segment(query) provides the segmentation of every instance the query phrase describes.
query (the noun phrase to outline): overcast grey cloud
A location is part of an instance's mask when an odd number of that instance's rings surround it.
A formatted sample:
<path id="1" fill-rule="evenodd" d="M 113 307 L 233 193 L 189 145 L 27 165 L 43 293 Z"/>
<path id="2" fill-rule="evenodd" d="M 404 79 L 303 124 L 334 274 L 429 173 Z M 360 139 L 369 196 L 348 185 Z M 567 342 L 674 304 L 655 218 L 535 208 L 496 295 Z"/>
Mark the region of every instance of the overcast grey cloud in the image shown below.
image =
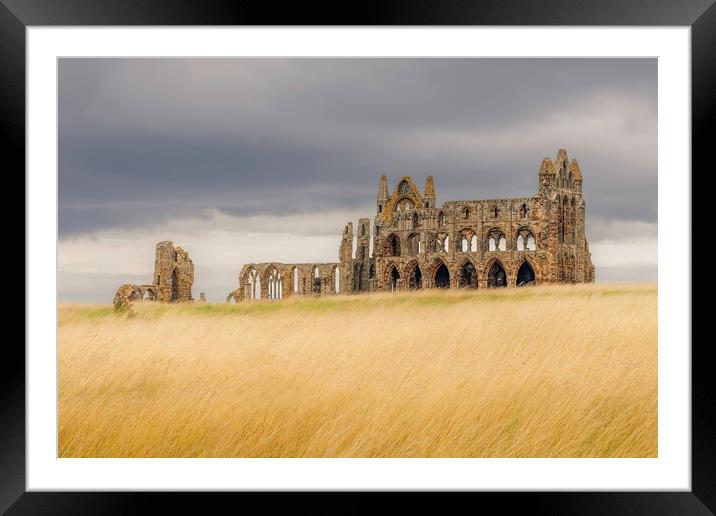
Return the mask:
<path id="1" fill-rule="evenodd" d="M 167 234 L 211 247 L 201 236 L 221 224 L 228 242 L 263 220 L 264 235 L 285 233 L 284 220 L 293 220 L 296 228 L 311 237 L 311 227 L 297 223 L 327 212 L 344 217 L 373 214 L 379 175 L 386 172 L 391 182 L 410 174 L 421 184 L 428 173 L 435 177 L 438 201 L 530 195 L 536 190 L 538 163 L 562 147 L 581 163 L 587 207 L 588 227 L 599 278 L 599 242 L 638 241 L 655 250 L 657 201 L 657 63 L 655 59 L 61 59 L 59 66 L 59 211 L 61 295 L 63 266 L 67 279 L 65 293 L 72 299 L 108 298 L 105 287 L 93 290 L 72 252 L 91 256 L 110 241 L 142 237 L 164 239 Z M 655 258 L 648 258 L 649 267 L 622 265 L 605 244 L 605 270 L 619 270 L 600 279 L 628 279 L 630 266 L 639 268 L 639 279 L 655 279 Z M 313 236 L 326 236 L 325 244 L 312 246 L 314 254 L 329 253 L 313 259 L 333 259 L 344 218 L 337 218 L 334 225 L 324 224 Z M 216 291 L 231 290 L 235 264 L 216 271 Z M 250 260 L 269 259 L 242 248 L 231 254 Z M 268 252 L 261 239 L 259 235 L 255 253 Z M 215 267 L 214 258 L 206 258 L 205 271 Z M 196 227 L 197 239 L 187 233 L 187 227 Z M 143 274 L 145 269 L 111 273 Z"/>

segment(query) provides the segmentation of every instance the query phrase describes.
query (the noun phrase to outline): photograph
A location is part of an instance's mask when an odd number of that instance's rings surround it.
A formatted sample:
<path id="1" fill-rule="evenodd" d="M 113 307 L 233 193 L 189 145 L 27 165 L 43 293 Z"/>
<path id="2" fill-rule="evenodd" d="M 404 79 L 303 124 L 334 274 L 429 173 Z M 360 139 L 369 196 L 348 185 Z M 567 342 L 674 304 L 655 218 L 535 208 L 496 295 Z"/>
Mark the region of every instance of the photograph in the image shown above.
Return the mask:
<path id="1" fill-rule="evenodd" d="M 57 456 L 64 458 L 658 458 L 658 118 L 656 58 L 247 57 L 60 57 L 57 61 L 58 226 L 57 231 Z"/>

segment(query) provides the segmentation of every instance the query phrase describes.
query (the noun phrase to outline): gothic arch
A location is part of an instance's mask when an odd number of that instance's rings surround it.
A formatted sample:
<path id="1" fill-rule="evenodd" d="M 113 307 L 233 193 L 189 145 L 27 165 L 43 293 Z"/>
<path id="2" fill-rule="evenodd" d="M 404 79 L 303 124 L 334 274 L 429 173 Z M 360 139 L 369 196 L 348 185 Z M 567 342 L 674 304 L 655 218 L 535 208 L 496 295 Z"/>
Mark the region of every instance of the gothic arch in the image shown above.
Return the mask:
<path id="1" fill-rule="evenodd" d="M 434 288 L 450 288 L 450 273 L 449 268 L 446 262 L 440 258 L 436 258 L 433 263 L 430 274 L 431 274 L 432 283 Z"/>
<path id="2" fill-rule="evenodd" d="M 320 270 L 318 266 L 313 266 L 311 270 L 312 292 L 317 295 L 321 295 L 321 275 Z"/>
<path id="3" fill-rule="evenodd" d="M 517 251 L 535 251 L 537 246 L 536 239 L 532 230 L 527 226 L 521 226 L 515 234 L 515 245 Z"/>
<path id="4" fill-rule="evenodd" d="M 516 280 L 515 281 L 517 286 L 533 285 L 537 283 L 537 275 L 536 270 L 534 266 L 531 261 L 525 258 L 520 263 L 516 270 L 515 276 Z"/>
<path id="5" fill-rule="evenodd" d="M 387 267 L 386 272 L 385 283 L 389 291 L 394 291 L 399 289 L 400 283 L 399 281 L 401 277 L 397 265 L 392 263 Z"/>
<path id="6" fill-rule="evenodd" d="M 498 259 L 494 259 L 489 262 L 487 267 L 485 270 L 485 275 L 487 279 L 487 286 L 492 288 L 501 287 L 507 287 L 507 275 L 503 263 Z"/>
<path id="7" fill-rule="evenodd" d="M 283 278 L 277 266 L 273 265 L 267 267 L 265 275 L 267 288 L 267 298 L 273 300 L 279 300 L 283 298 Z"/>
<path id="8" fill-rule="evenodd" d="M 142 299 L 146 301 L 156 301 L 158 297 L 158 289 L 154 287 L 150 286 L 145 289 L 143 294 Z"/>
<path id="9" fill-rule="evenodd" d="M 457 269 L 457 280 L 458 288 L 478 288 L 478 279 L 477 268 L 471 260 L 465 259 Z"/>
<path id="10" fill-rule="evenodd" d="M 404 277 L 406 281 L 407 288 L 412 290 L 415 289 L 421 289 L 423 285 L 422 279 L 423 275 L 417 260 L 411 260 L 404 268 L 402 277 Z"/>
<path id="11" fill-rule="evenodd" d="M 248 300 L 257 300 L 261 299 L 261 276 L 253 265 L 247 268 L 242 281 L 242 286 L 244 289 L 244 298 Z"/>
<path id="12" fill-rule="evenodd" d="M 449 248 L 449 235 L 444 232 L 440 232 L 435 237 L 435 252 L 439 253 L 443 253 L 448 252 Z"/>
<path id="13" fill-rule="evenodd" d="M 507 250 L 507 242 L 505 234 L 501 229 L 497 227 L 493 227 L 486 233 L 485 240 L 486 251 L 491 252 L 502 252 Z"/>
<path id="14" fill-rule="evenodd" d="M 476 232 L 470 227 L 465 227 L 459 231 L 459 235 L 460 241 L 458 250 L 461 252 L 477 252 L 477 239 Z"/>

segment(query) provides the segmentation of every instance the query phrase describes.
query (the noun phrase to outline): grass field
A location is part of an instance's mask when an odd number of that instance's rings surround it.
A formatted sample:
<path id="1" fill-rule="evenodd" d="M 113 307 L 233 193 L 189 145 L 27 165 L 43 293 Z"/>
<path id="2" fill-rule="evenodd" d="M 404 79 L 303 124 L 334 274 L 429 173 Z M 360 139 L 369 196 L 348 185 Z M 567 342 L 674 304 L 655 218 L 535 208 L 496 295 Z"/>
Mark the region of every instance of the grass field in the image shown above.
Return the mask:
<path id="1" fill-rule="evenodd" d="M 59 311 L 59 456 L 64 457 L 655 457 L 657 453 L 657 289 L 655 285 L 577 285 L 470 291 L 435 291 L 229 304 L 182 305 L 136 304 L 132 314 L 115 314 L 109 305 L 61 305 Z"/>

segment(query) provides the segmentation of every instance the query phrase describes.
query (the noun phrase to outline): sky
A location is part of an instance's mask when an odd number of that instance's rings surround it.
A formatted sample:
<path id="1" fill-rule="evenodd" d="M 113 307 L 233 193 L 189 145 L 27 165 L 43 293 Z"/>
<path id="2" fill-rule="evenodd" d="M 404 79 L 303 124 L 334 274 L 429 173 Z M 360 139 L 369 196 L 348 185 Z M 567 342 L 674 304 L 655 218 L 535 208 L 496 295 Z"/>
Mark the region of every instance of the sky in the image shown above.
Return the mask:
<path id="1" fill-rule="evenodd" d="M 156 242 L 170 240 L 188 251 L 195 265 L 194 298 L 204 291 L 210 301 L 221 301 L 237 286 L 241 265 L 251 262 L 336 262 L 342 229 L 347 222 L 374 216 L 379 177 L 385 172 L 391 189 L 401 176 L 411 175 L 421 188 L 428 174 L 434 175 L 438 204 L 450 200 L 498 198 L 535 195 L 540 162 L 563 148 L 581 164 L 587 233 L 598 282 L 657 280 L 657 59 L 488 59 L 400 58 L 360 59 L 292 58 L 92 59 L 62 58 L 59 63 L 59 193 L 58 294 L 61 301 L 110 302 L 119 284 L 151 282 Z"/>

